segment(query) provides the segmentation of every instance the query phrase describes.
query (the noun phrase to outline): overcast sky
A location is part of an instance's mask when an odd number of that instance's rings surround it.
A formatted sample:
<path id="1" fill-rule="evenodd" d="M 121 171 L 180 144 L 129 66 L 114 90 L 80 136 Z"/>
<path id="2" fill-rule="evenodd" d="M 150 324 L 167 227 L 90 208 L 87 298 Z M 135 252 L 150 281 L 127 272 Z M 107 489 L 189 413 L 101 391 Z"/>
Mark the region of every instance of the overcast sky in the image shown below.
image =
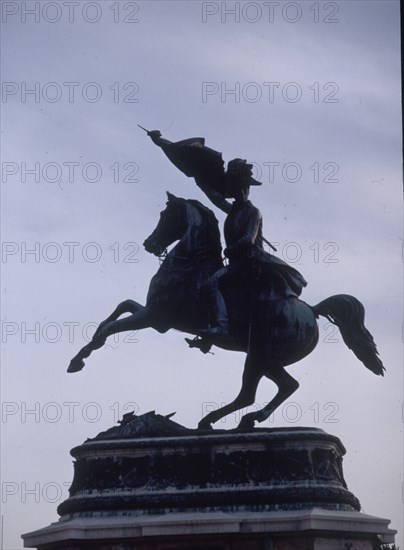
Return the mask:
<path id="1" fill-rule="evenodd" d="M 20 535 L 57 521 L 56 505 L 66 497 L 73 471 L 69 449 L 113 425 L 131 407 L 141 414 L 153 409 L 164 415 L 177 410 L 176 421 L 193 428 L 208 408 L 231 401 L 239 391 L 244 355 L 215 349 L 215 355 L 204 355 L 187 347 L 182 334 L 172 331 L 162 336 L 150 329 L 118 339 L 92 355 L 82 373 L 66 374 L 66 367 L 99 323 L 126 297 L 144 303 L 149 281 L 158 268 L 158 260 L 145 252 L 141 244 L 155 227 L 168 190 L 177 195 L 209 202 L 192 180 L 180 173 L 136 125 L 159 130 L 172 141 L 198 136 L 205 137 L 207 145 L 223 152 L 224 159 L 248 158 L 263 186 L 252 190 L 250 199 L 263 211 L 265 237 L 278 244 L 278 255 L 299 269 L 309 283 L 301 298 L 313 305 L 333 294 L 350 293 L 366 306 L 366 324 L 374 336 L 387 371 L 384 378 L 375 376 L 354 357 L 324 318 L 320 320 L 321 340 L 314 353 L 288 370 L 300 383 L 300 388 L 265 426 L 314 426 L 340 437 L 347 449 L 343 467 L 349 489 L 359 498 L 365 513 L 391 519 L 402 548 L 402 245 L 401 122 L 398 1 L 272 2 L 99 1 L 95 2 L 2 2 L 2 237 L 2 393 L 4 549 L 22 548 Z M 260 407 L 274 396 L 275 385 L 263 380 L 256 398 Z M 239 416 L 231 415 L 216 427 L 233 428 Z"/>

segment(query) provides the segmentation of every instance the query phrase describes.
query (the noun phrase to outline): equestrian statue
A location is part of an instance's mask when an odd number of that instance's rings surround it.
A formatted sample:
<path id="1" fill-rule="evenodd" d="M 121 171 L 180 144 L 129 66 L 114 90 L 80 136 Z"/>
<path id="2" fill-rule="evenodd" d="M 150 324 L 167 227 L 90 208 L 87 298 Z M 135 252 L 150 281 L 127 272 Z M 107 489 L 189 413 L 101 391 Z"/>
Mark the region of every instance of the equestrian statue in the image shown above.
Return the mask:
<path id="1" fill-rule="evenodd" d="M 284 368 L 310 355 L 317 343 L 319 335 L 317 318 L 321 315 L 337 326 L 345 343 L 372 373 L 383 376 L 384 367 L 380 359 L 372 336 L 364 324 L 364 307 L 358 299 L 347 294 L 333 295 L 313 307 L 298 298 L 307 283 L 300 272 L 264 249 L 264 243 L 275 249 L 262 233 L 262 215 L 249 199 L 250 186 L 262 185 L 252 177 L 252 165 L 239 157 L 229 162 L 225 171 L 222 154 L 205 146 L 205 138 L 193 138 L 174 143 L 164 139 L 159 131 L 146 131 L 154 143 L 160 147 L 175 166 L 192 178 L 213 204 L 227 214 L 224 226 L 225 248 L 223 257 L 218 221 L 212 211 L 196 200 L 180 198 L 168 192 L 166 206 L 155 229 L 144 242 L 145 249 L 162 260 L 158 271 L 151 280 L 145 306 L 129 299 L 121 303 L 99 326 L 92 339 L 71 361 L 68 372 L 76 372 L 83 368 L 85 359 L 95 350 L 101 348 L 109 336 L 119 332 L 153 328 L 162 334 L 172 328 L 196 336 L 185 339 L 190 347 L 207 353 L 213 345 L 226 349 L 246 353 L 241 390 L 232 402 L 206 415 L 197 426 L 206 430 L 224 416 L 253 404 L 259 382 L 264 375 L 277 385 L 278 393 L 263 409 L 243 415 L 239 429 L 252 429 L 256 421 L 263 422 L 298 389 L 299 384 Z M 167 247 L 176 242 L 169 252 Z"/>

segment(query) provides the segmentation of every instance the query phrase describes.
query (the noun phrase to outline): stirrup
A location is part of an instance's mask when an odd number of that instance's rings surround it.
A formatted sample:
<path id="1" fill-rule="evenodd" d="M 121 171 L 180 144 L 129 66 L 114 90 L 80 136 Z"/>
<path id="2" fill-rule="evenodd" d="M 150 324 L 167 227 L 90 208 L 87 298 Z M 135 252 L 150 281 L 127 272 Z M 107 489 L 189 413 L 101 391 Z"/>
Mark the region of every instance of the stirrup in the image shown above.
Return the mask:
<path id="1" fill-rule="evenodd" d="M 209 342 L 203 339 L 198 336 L 197 335 L 194 339 L 186 338 L 185 339 L 185 340 L 188 344 L 190 348 L 198 348 L 201 352 L 205 354 L 209 352 L 213 354 L 210 350 L 212 346 L 213 345 Z"/>

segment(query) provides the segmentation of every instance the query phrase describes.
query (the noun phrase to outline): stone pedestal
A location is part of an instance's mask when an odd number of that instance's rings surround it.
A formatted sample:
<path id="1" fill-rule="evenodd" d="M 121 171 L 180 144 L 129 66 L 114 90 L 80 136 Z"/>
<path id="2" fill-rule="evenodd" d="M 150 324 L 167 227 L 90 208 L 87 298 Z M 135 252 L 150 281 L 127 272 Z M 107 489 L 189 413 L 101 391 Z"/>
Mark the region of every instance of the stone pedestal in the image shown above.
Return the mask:
<path id="1" fill-rule="evenodd" d="M 339 439 L 315 428 L 275 429 L 257 429 L 247 432 L 189 430 L 164 417 L 149 413 L 140 417 L 126 415 L 120 426 L 110 429 L 71 451 L 76 460 L 74 477 L 69 498 L 59 506 L 60 520 L 46 528 L 24 535 L 24 547 L 46 550 L 174 550 L 195 548 L 217 550 L 376 550 L 381 541 L 386 543 L 394 541 L 394 532 L 388 528 L 389 521 L 360 513 L 360 501 L 348 490 L 343 476 L 342 461 L 345 450 Z"/>

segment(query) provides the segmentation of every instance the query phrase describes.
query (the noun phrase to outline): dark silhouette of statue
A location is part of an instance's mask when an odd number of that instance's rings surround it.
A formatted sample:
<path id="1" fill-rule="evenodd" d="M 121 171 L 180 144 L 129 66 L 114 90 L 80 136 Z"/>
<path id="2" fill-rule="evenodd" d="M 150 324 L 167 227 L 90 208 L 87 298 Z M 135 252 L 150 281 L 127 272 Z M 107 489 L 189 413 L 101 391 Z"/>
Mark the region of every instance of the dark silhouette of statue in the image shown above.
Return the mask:
<path id="1" fill-rule="evenodd" d="M 162 333 L 172 328 L 197 336 L 194 340 L 186 339 L 189 345 L 207 353 L 213 344 L 225 349 L 247 353 L 240 393 L 230 404 L 211 412 L 200 421 L 199 428 L 207 428 L 226 415 L 253 404 L 259 382 L 264 375 L 278 386 L 278 393 L 263 409 L 244 415 L 239 426 L 248 429 L 267 419 L 300 385 L 284 368 L 304 358 L 315 348 L 319 336 L 317 319 L 320 314 L 337 326 L 345 343 L 368 369 L 378 375 L 383 375 L 384 367 L 380 359 L 372 336 L 364 324 L 364 307 L 355 297 L 344 294 L 329 297 L 312 307 L 298 298 L 306 282 L 299 272 L 281 260 L 266 252 L 263 247 L 262 218 L 259 210 L 247 199 L 250 185 L 260 185 L 251 176 L 251 165 L 241 159 L 230 161 L 225 172 L 221 154 L 204 146 L 203 137 L 173 143 L 163 139 L 158 131 L 147 133 L 182 172 L 193 178 L 214 204 L 228 214 L 224 228 L 228 265 L 224 265 L 218 223 L 212 211 L 198 201 L 179 198 L 167 192 L 167 205 L 155 229 L 144 243 L 145 250 L 163 259 L 160 268 L 151 280 L 145 306 L 131 300 L 125 300 L 100 324 L 92 339 L 71 361 L 68 372 L 76 372 L 83 368 L 85 359 L 95 350 L 103 346 L 107 338 L 115 333 L 151 327 Z M 176 245 L 167 253 L 167 248 L 177 241 Z M 232 205 L 227 198 L 235 198 Z"/>
<path id="2" fill-rule="evenodd" d="M 202 337 L 216 340 L 229 337 L 228 312 L 221 288 L 232 283 L 249 289 L 254 279 L 261 277 L 279 286 L 279 290 L 286 296 L 300 296 L 302 290 L 307 284 L 303 276 L 294 268 L 282 260 L 266 252 L 263 246 L 264 240 L 271 246 L 263 237 L 262 230 L 263 223 L 261 212 L 248 200 L 250 186 L 262 185 L 252 177 L 252 165 L 243 159 L 237 158 L 230 161 L 225 172 L 222 154 L 205 146 L 205 138 L 193 138 L 174 143 L 163 138 L 158 130 L 150 132 L 146 130 L 152 141 L 162 149 L 173 164 L 188 176 L 194 178 L 197 185 L 201 188 L 211 201 L 228 215 L 224 225 L 224 235 L 227 248 L 224 252 L 230 263 L 216 271 L 202 290 L 207 298 L 210 311 L 210 328 L 203 328 L 197 333 Z M 235 198 L 233 205 L 225 199 Z M 195 342 L 189 345 L 197 346 Z"/>

